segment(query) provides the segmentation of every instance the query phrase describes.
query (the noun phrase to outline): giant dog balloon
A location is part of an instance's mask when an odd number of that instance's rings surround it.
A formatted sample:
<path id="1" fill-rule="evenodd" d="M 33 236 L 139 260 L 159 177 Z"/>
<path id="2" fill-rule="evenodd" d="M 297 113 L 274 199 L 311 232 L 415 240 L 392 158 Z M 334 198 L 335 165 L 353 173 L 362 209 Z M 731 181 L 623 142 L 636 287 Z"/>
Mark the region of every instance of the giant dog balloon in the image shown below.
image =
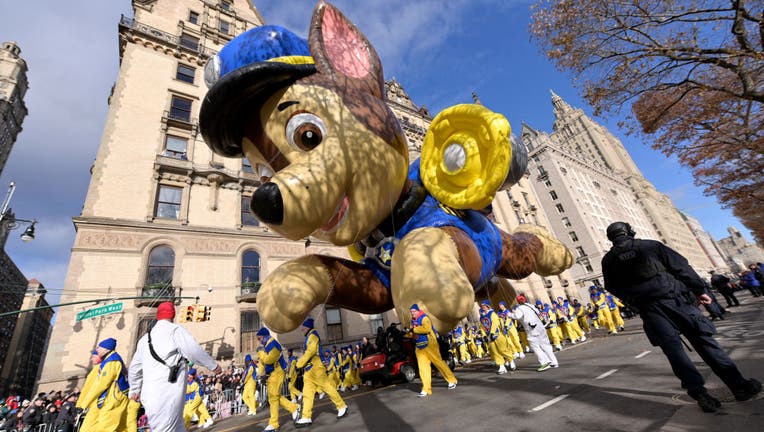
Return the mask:
<path id="1" fill-rule="evenodd" d="M 204 78 L 210 88 L 201 108 L 200 125 L 205 140 L 215 153 L 229 157 L 246 156 L 264 181 L 251 198 L 252 211 L 260 221 L 287 239 L 300 240 L 309 235 L 342 246 L 348 246 L 355 261 L 325 255 L 306 255 L 283 264 L 268 275 L 257 295 L 258 311 L 267 326 L 281 333 L 295 329 L 316 305 L 326 303 L 363 313 L 380 313 L 395 307 L 401 320 L 409 319 L 409 306 L 415 302 L 426 308 L 436 327 L 443 332 L 451 329 L 474 308 L 475 290 L 494 275 L 520 280 L 533 272 L 543 275 L 558 274 L 572 264 L 572 253 L 540 227 L 521 224 L 512 235 L 501 231 L 478 210 L 490 204 L 496 191 L 517 181 L 525 171 L 525 149 L 510 144 L 507 119 L 479 105 L 461 105 L 445 110 L 434 119 L 426 135 L 421 159 L 409 164 L 406 138 L 384 99 L 384 79 L 379 57 L 364 35 L 332 5 L 319 1 L 313 13 L 308 42 L 280 26 L 259 26 L 236 37 L 208 62 Z"/>

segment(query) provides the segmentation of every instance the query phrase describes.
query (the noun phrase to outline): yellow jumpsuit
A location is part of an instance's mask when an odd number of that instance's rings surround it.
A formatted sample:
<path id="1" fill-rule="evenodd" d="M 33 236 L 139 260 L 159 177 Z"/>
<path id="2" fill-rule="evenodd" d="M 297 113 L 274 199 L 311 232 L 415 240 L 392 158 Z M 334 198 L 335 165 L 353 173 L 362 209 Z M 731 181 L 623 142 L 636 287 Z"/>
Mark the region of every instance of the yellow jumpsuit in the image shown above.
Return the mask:
<path id="1" fill-rule="evenodd" d="M 467 336 L 467 344 L 470 351 L 475 358 L 482 358 L 484 354 L 482 348 L 482 346 L 477 343 L 476 339 L 477 335 L 474 330 L 470 329 Z"/>
<path id="2" fill-rule="evenodd" d="M 318 392 L 323 391 L 328 395 L 338 410 L 347 406 L 337 391 L 328 381 L 325 367 L 321 355 L 320 337 L 315 329 L 312 329 L 307 333 L 303 348 L 303 355 L 297 360 L 297 367 L 305 369 L 304 377 L 302 418 L 311 418 L 315 395 Z"/>
<path id="3" fill-rule="evenodd" d="M 461 363 L 466 363 L 471 361 L 470 355 L 468 351 L 468 347 L 467 338 L 461 326 L 459 326 L 454 332 L 454 341 L 458 351 L 458 357 Z"/>
<path id="4" fill-rule="evenodd" d="M 592 300 L 594 304 L 597 308 L 598 318 L 599 324 L 607 328 L 609 332 L 615 334 L 617 332 L 611 317 L 610 311 L 605 294 L 600 292 L 592 296 Z"/>
<path id="5" fill-rule="evenodd" d="M 126 426 L 127 432 L 138 432 L 138 413 L 141 406 L 140 402 L 130 399 L 128 400 L 127 413 Z"/>
<path id="6" fill-rule="evenodd" d="M 561 349 L 561 342 L 562 334 L 560 329 L 557 323 L 557 315 L 551 309 L 546 312 L 548 321 L 546 328 L 547 334 L 549 338 L 552 345 L 556 348 Z"/>
<path id="7" fill-rule="evenodd" d="M 301 393 L 296 385 L 297 377 L 297 367 L 296 365 L 297 361 L 297 357 L 291 357 L 289 361 L 288 371 L 289 383 L 289 390 L 292 401 L 297 401 Z"/>
<path id="8" fill-rule="evenodd" d="M 80 429 L 81 432 L 86 432 L 97 431 L 96 427 L 97 423 L 99 409 L 94 399 L 89 406 L 83 404 L 85 397 L 79 397 L 76 403 L 76 407 L 87 411 Z M 91 388 L 98 379 L 99 371 L 99 365 L 96 363 L 88 374 L 80 394 L 84 396 L 87 395 Z"/>
<path id="9" fill-rule="evenodd" d="M 421 313 L 419 318 L 412 320 L 412 332 L 415 336 L 416 342 L 416 347 L 415 351 L 419 372 L 420 379 L 422 380 L 422 393 L 432 395 L 432 380 L 431 365 L 434 365 L 444 378 L 450 384 L 456 384 L 457 381 L 453 373 L 443 360 L 440 353 L 438 344 L 431 321 L 426 314 Z"/>
<path id="10" fill-rule="evenodd" d="M 352 356 L 351 371 L 352 376 L 351 383 L 354 387 L 360 386 L 362 382 L 360 377 L 361 357 L 360 349 L 356 347 L 356 349 Z"/>
<path id="11" fill-rule="evenodd" d="M 513 319 L 506 315 L 505 310 L 500 314 L 503 324 L 504 332 L 505 332 L 509 347 L 510 351 L 517 357 L 523 354 L 523 349 L 520 343 L 518 332 L 515 324 Z"/>
<path id="12" fill-rule="evenodd" d="M 594 309 L 591 304 L 592 303 L 588 303 L 586 311 L 587 311 L 587 315 L 591 318 L 594 329 L 599 329 L 598 313 L 594 311 Z"/>
<path id="13" fill-rule="evenodd" d="M 247 405 L 249 413 L 256 414 L 257 403 L 257 399 L 255 394 L 256 390 L 256 384 L 257 376 L 255 364 L 251 361 L 245 369 L 243 381 L 242 401 Z"/>
<path id="14" fill-rule="evenodd" d="M 352 379 L 353 381 L 352 372 L 352 354 L 347 354 L 347 353 L 341 356 L 340 369 L 344 374 L 344 377 L 342 381 L 341 387 L 340 387 L 343 391 L 352 387 Z"/>
<path id="15" fill-rule="evenodd" d="M 624 306 L 616 297 L 612 296 L 608 296 L 608 300 L 613 300 L 608 302 L 609 307 L 611 314 L 611 318 L 613 319 L 614 327 L 616 327 L 620 330 L 624 330 L 624 322 L 621 316 L 620 311 L 620 307 Z"/>
<path id="16" fill-rule="evenodd" d="M 298 405 L 292 402 L 282 395 L 281 392 L 285 377 L 284 367 L 286 369 L 286 363 L 282 356 L 282 348 L 279 342 L 271 337 L 264 344 L 265 347 L 258 368 L 258 374 L 265 374 L 267 377 L 267 394 L 270 412 L 269 425 L 274 428 L 278 429 L 279 425 L 279 407 L 283 408 L 292 414 L 298 409 Z"/>
<path id="17" fill-rule="evenodd" d="M 327 373 L 330 383 L 335 389 L 339 389 L 340 385 L 339 360 L 339 354 L 335 354 L 329 353 L 329 360 L 327 368 Z"/>
<path id="18" fill-rule="evenodd" d="M 97 366 L 99 370 L 97 380 L 88 388 L 88 392 L 81 397 L 83 406 L 89 406 L 94 403 L 98 406 L 98 413 L 96 423 L 91 430 L 99 432 L 127 431 L 127 413 L 128 399 L 127 395 L 129 388 L 126 376 L 127 371 L 118 353 L 113 352 Z"/>
<path id="19" fill-rule="evenodd" d="M 197 416 L 199 421 L 199 425 L 201 425 L 211 418 L 209 413 L 203 401 L 203 396 L 198 382 L 193 378 L 186 386 L 186 402 L 183 411 L 183 417 L 186 429 L 190 428 L 191 422 L 195 413 Z"/>
<path id="20" fill-rule="evenodd" d="M 580 328 L 586 333 L 590 333 L 591 331 L 588 321 L 587 316 L 587 312 L 583 305 L 579 304 L 578 308 L 574 309 L 577 319 Z"/>
<path id="21" fill-rule="evenodd" d="M 514 359 L 514 354 L 510 351 L 507 339 L 503 330 L 503 324 L 500 318 L 492 309 L 481 315 L 481 322 L 488 335 L 489 352 L 493 361 L 499 366 L 512 362 Z"/>

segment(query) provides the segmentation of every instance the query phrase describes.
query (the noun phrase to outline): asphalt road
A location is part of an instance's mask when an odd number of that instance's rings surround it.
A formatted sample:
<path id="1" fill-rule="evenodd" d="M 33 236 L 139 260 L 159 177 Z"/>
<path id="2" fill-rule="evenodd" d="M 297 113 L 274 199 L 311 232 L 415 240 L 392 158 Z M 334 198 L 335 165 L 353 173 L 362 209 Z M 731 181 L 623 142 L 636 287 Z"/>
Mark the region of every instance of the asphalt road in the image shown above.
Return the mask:
<path id="1" fill-rule="evenodd" d="M 609 337 L 600 329 L 587 342 L 567 347 L 557 354 L 561 367 L 540 373 L 536 372 L 537 362 L 532 354 L 518 362 L 519 370 L 500 377 L 487 361 L 474 362 L 466 367 L 457 368 L 458 387 L 450 392 L 442 379 L 434 378 L 432 396 L 424 399 L 416 398 L 421 385 L 418 381 L 381 388 L 361 390 L 343 395 L 349 406 L 349 413 L 345 418 L 337 419 L 335 410 L 327 398 L 317 402 L 310 431 L 479 431 L 494 430 L 564 432 L 583 431 L 746 431 L 763 430 L 764 396 L 760 395 L 753 401 L 736 402 L 728 390 L 694 352 L 690 354 L 707 380 L 707 388 L 723 402 L 722 410 L 714 414 L 704 414 L 683 391 L 659 348 L 651 346 L 642 332 L 640 318 L 626 320 L 626 331 Z M 744 305 L 732 308 L 724 321 L 717 321 L 720 343 L 726 348 L 745 376 L 764 380 L 761 367 L 764 356 L 764 297 L 752 298 L 746 293 L 738 296 Z M 266 412 L 253 417 L 238 416 L 222 420 L 207 430 L 219 432 L 262 430 L 267 424 Z M 282 410 L 280 431 L 296 430 L 288 414 Z"/>

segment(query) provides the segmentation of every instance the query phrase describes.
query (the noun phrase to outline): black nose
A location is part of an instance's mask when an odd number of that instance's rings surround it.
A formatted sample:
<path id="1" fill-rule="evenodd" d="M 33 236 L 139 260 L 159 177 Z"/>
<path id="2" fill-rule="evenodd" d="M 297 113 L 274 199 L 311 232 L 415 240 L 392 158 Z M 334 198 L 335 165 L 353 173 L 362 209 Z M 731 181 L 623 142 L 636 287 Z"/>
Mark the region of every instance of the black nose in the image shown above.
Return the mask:
<path id="1" fill-rule="evenodd" d="M 283 199 L 277 184 L 270 182 L 266 182 L 256 189 L 251 201 L 251 209 L 253 213 L 258 219 L 267 224 L 278 225 L 283 224 Z"/>

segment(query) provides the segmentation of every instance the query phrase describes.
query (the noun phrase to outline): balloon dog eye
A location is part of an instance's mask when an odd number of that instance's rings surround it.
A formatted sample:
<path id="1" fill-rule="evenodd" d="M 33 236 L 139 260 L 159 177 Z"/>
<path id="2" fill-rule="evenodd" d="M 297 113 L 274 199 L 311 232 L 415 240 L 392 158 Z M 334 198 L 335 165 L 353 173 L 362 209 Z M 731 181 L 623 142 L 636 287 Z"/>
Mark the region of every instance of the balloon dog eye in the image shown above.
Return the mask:
<path id="1" fill-rule="evenodd" d="M 323 121 L 318 117 L 309 113 L 302 112 L 296 114 L 290 118 L 286 126 L 286 137 L 290 145 L 297 149 L 305 151 L 313 149 L 321 143 L 326 132 L 326 127 Z"/>

